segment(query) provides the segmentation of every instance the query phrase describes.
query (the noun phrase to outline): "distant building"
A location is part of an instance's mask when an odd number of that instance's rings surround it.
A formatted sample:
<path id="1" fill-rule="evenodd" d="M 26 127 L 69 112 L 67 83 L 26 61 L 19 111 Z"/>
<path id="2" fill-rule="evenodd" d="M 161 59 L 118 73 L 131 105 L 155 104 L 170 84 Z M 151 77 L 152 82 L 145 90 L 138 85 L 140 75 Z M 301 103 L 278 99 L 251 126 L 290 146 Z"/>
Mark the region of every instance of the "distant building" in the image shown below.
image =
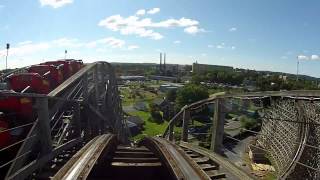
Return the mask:
<path id="1" fill-rule="evenodd" d="M 282 81 L 287 81 L 287 76 L 285 75 L 279 75 L 279 79 L 284 80 Z"/>
<path id="2" fill-rule="evenodd" d="M 167 81 L 176 82 L 177 80 L 177 78 L 176 77 L 162 76 L 149 76 L 149 79 L 154 80 L 158 80 Z"/>
<path id="3" fill-rule="evenodd" d="M 122 80 L 137 81 L 143 81 L 147 79 L 143 76 L 120 76 L 121 81 Z"/>
<path id="4" fill-rule="evenodd" d="M 233 71 L 233 67 L 229 66 L 212 65 L 204 64 L 193 63 L 192 68 L 192 72 L 195 73 L 204 73 L 210 71 L 222 71 L 220 70 L 229 71 Z"/>
<path id="5" fill-rule="evenodd" d="M 174 83 L 169 83 L 171 84 L 166 84 L 160 85 L 160 91 L 165 92 L 169 91 L 170 90 L 176 90 L 184 86 L 185 85 Z"/>
<path id="6" fill-rule="evenodd" d="M 126 81 L 144 81 L 147 79 L 143 76 L 121 76 L 117 78 L 117 84 L 120 85 L 124 85 Z"/>
<path id="7" fill-rule="evenodd" d="M 160 111 L 164 112 L 163 113 L 163 119 L 169 120 L 170 119 L 175 115 L 174 110 L 174 103 L 172 102 L 167 101 L 169 100 L 163 99 L 155 99 L 153 102 L 155 105 L 159 107 Z"/>

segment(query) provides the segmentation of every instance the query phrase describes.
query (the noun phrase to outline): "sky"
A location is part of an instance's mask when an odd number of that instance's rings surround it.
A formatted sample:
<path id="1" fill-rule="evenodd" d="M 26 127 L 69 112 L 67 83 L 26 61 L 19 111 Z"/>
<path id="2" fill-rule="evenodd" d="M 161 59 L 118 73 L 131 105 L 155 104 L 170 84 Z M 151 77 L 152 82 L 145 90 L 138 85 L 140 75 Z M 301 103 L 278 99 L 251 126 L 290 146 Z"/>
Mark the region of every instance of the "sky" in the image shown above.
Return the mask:
<path id="1" fill-rule="evenodd" d="M 249 69 L 296 73 L 298 59 L 300 63 L 299 73 L 313 76 L 320 77 L 320 38 L 319 34 L 320 30 L 320 1 L 316 0 L 303 1 L 293 0 L 201 0 L 0 0 L 0 69 L 5 69 L 6 43 L 10 43 L 8 62 L 8 68 L 21 67 L 46 61 L 64 58 L 64 53 L 67 49 L 67 58 L 83 59 L 86 63 L 100 60 L 114 62 L 140 62 L 159 63 L 159 52 L 165 52 L 167 56 L 167 63 L 180 64 L 191 64 L 196 61 L 203 64 L 209 64 L 224 65 Z"/>

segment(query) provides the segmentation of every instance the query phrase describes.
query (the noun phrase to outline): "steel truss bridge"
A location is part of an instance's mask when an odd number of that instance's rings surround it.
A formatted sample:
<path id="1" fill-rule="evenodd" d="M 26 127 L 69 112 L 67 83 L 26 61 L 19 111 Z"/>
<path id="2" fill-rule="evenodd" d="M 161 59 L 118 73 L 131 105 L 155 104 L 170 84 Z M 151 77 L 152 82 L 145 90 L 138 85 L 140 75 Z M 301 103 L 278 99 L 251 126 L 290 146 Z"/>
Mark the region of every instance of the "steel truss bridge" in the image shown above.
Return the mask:
<path id="1" fill-rule="evenodd" d="M 36 121 L 26 124 L 20 124 L 4 131 L 13 131 L 19 129 L 27 129 L 28 133 L 23 138 L 0 150 L 1 159 L 5 158 L 2 152 L 17 148 L 17 153 L 11 158 L 0 163 L 0 170 L 4 179 L 148 179 L 257 179 L 250 175 L 221 155 L 223 148 L 223 141 L 227 139 L 242 141 L 224 134 L 224 129 L 225 116 L 228 111 L 230 103 L 235 100 L 240 100 L 245 103 L 250 101 L 261 108 L 262 115 L 261 120 L 262 124 L 261 130 L 257 132 L 249 129 L 242 129 L 256 134 L 255 144 L 249 144 L 265 151 L 276 170 L 276 176 L 280 179 L 319 179 L 320 149 L 319 142 L 320 126 L 320 91 L 297 91 L 263 92 L 239 94 L 220 94 L 184 107 L 171 119 L 165 132 L 160 137 L 148 137 L 136 144 L 129 143 L 130 134 L 123 116 L 121 103 L 114 71 L 111 65 L 105 62 L 97 62 L 88 64 L 47 95 L 32 94 L 24 93 L 0 92 L 1 97 L 17 96 L 31 98 L 33 103 L 33 109 L 36 114 Z M 214 106 L 214 112 L 212 125 L 208 134 L 211 144 L 210 149 L 203 148 L 188 142 L 190 137 L 189 130 L 193 123 L 191 118 L 193 113 L 200 111 L 209 106 Z M 183 129 L 180 137 L 175 131 L 179 128 Z"/>

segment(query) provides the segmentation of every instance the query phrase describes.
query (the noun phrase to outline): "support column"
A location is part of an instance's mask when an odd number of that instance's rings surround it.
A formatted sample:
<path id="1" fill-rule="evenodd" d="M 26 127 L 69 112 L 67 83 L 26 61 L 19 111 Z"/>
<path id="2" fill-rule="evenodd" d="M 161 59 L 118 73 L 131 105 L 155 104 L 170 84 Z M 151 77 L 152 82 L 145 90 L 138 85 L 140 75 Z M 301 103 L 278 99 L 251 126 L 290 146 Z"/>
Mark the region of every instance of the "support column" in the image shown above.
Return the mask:
<path id="1" fill-rule="evenodd" d="M 173 130 L 174 132 L 174 120 L 173 122 L 169 124 L 169 136 L 168 134 L 169 141 L 173 141 L 174 137 Z"/>
<path id="2" fill-rule="evenodd" d="M 85 73 L 82 78 L 83 93 L 83 98 L 85 103 L 87 103 L 89 97 L 88 86 L 88 75 L 89 74 Z"/>
<path id="3" fill-rule="evenodd" d="M 185 109 L 183 113 L 183 123 L 182 128 L 183 126 L 182 133 L 182 141 L 187 142 L 188 140 L 188 128 L 190 120 L 190 111 L 189 109 Z"/>
<path id="4" fill-rule="evenodd" d="M 83 113 L 82 118 L 81 118 L 85 125 L 84 130 L 84 138 L 88 140 L 89 139 L 90 139 L 92 132 L 92 125 L 90 121 L 88 116 L 88 112 L 85 110 L 81 113 Z M 83 106 L 86 107 L 89 101 L 88 77 L 88 73 L 84 73 L 82 78 L 83 94 Z"/>
<path id="5" fill-rule="evenodd" d="M 98 71 L 98 64 L 96 64 L 96 66 L 94 68 L 93 78 L 94 82 L 95 96 L 95 104 L 98 109 L 99 107 L 99 86 Z"/>
<path id="6" fill-rule="evenodd" d="M 76 102 L 75 104 L 74 102 L 74 112 L 73 119 L 74 123 L 73 123 L 75 127 L 75 136 L 78 137 L 76 138 L 81 137 L 81 121 L 80 117 L 81 119 L 80 110 L 80 103 Z"/>
<path id="7" fill-rule="evenodd" d="M 217 153 L 220 153 L 222 148 L 223 137 L 224 131 L 225 111 L 224 103 L 225 103 L 224 99 L 216 99 L 214 107 L 214 113 L 212 129 L 211 146 L 211 150 Z"/>
<path id="8" fill-rule="evenodd" d="M 98 112 L 101 112 L 100 107 L 100 98 L 99 87 L 100 89 L 99 80 L 99 64 L 96 64 L 93 70 L 94 71 L 93 74 L 94 85 L 95 95 L 95 107 L 97 108 Z M 101 134 L 102 132 L 101 124 L 101 120 L 99 119 L 95 119 L 93 123 L 94 125 L 94 134 L 97 135 Z"/>
<path id="9" fill-rule="evenodd" d="M 48 99 L 45 97 L 41 98 L 37 98 L 36 103 L 38 117 L 39 127 L 38 135 L 40 140 L 41 146 L 41 153 L 42 155 L 50 153 L 52 150 L 52 142 L 50 124 L 49 118 L 48 103 Z"/>

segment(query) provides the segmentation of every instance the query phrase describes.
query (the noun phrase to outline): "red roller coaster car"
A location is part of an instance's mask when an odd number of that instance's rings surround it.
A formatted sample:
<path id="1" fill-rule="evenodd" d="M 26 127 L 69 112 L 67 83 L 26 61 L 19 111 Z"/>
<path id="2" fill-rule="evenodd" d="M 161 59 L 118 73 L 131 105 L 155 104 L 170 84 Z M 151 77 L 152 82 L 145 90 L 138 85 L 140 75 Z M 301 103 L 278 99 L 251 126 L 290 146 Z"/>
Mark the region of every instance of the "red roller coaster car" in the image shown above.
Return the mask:
<path id="1" fill-rule="evenodd" d="M 61 69 L 58 67 L 51 65 L 34 65 L 28 68 L 28 70 L 29 73 L 37 73 L 44 77 L 44 78 L 50 82 L 51 88 L 52 89 L 53 89 L 63 82 L 63 76 L 62 69 Z"/>
<path id="2" fill-rule="evenodd" d="M 69 59 L 65 61 L 69 62 L 71 64 L 73 71 L 73 73 L 75 73 L 81 69 L 83 65 L 83 64 L 82 60 L 77 60 Z"/>
<path id="3" fill-rule="evenodd" d="M 56 66 L 60 68 L 62 68 L 64 80 L 65 80 L 74 74 L 74 72 L 71 64 L 70 63 L 70 62 L 63 60 L 59 60 L 57 61 L 51 61 L 43 63 L 40 64 L 43 65 L 52 65 Z"/>
<path id="4" fill-rule="evenodd" d="M 50 90 L 50 85 L 49 81 L 45 80 L 42 76 L 37 73 L 23 73 L 19 74 L 14 74 L 10 75 L 7 79 L 7 81 L 11 89 L 17 92 L 30 92 L 42 94 L 48 94 Z"/>

